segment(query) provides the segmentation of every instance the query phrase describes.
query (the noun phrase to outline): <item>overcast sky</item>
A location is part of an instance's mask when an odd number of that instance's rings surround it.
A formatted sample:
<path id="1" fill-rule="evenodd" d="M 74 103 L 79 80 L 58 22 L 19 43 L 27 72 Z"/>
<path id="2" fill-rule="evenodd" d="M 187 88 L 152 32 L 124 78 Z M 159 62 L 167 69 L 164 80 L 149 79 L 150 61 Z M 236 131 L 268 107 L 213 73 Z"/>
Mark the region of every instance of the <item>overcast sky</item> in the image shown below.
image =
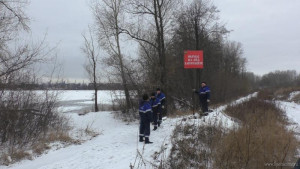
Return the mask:
<path id="1" fill-rule="evenodd" d="M 241 42 L 244 49 L 244 56 L 248 60 L 247 67 L 248 70 L 260 75 L 276 70 L 285 70 L 292 69 L 296 70 L 300 73 L 300 0 L 215 0 L 214 3 L 220 11 L 221 22 L 226 23 L 228 30 L 233 30 L 229 37 L 230 40 Z M 27 8 L 27 13 L 31 19 L 31 29 L 32 33 L 35 38 L 42 38 L 47 32 L 47 40 L 51 47 L 58 45 L 57 53 L 60 61 L 63 62 L 64 68 L 63 76 L 71 81 L 75 79 L 80 80 L 87 78 L 83 66 L 85 59 L 84 55 L 80 49 L 83 43 L 82 33 L 87 30 L 88 25 L 93 23 L 93 18 L 88 6 L 87 0 L 31 0 L 31 4 Z"/>

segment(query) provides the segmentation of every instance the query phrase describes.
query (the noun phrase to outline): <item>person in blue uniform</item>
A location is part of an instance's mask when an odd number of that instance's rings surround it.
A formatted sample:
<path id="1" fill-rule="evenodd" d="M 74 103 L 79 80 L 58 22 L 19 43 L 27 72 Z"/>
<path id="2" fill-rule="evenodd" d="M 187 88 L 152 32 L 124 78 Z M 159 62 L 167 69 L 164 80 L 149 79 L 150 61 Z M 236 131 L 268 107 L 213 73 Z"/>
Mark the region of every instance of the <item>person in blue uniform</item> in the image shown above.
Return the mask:
<path id="1" fill-rule="evenodd" d="M 202 111 L 203 114 L 208 113 L 208 104 L 210 101 L 210 90 L 209 86 L 207 86 L 206 82 L 203 82 L 201 83 L 201 87 L 198 92 L 195 88 L 194 91 L 194 92 L 198 94 L 199 95 L 200 103 Z"/>
<path id="2" fill-rule="evenodd" d="M 163 113 L 166 114 L 165 103 L 166 99 L 165 94 L 161 92 L 160 88 L 157 88 L 156 93 L 156 98 L 159 99 L 160 104 L 158 110 L 158 128 L 162 122 L 162 115 Z"/>
<path id="3" fill-rule="evenodd" d="M 154 91 L 151 95 L 150 102 L 151 108 L 152 106 L 153 119 L 154 131 L 157 130 L 158 122 L 158 112 L 161 112 L 160 104 L 160 100 L 158 98 L 157 99 L 155 95 L 156 95 Z"/>
<path id="4" fill-rule="evenodd" d="M 150 134 L 150 124 L 152 121 L 152 109 L 149 100 L 149 96 L 146 94 L 144 94 L 141 102 L 140 103 L 139 107 L 140 123 L 140 128 L 139 141 L 141 142 L 145 141 L 145 145 L 146 144 L 150 144 L 154 142 L 150 142 L 149 138 Z M 145 140 L 144 139 L 145 137 Z"/>

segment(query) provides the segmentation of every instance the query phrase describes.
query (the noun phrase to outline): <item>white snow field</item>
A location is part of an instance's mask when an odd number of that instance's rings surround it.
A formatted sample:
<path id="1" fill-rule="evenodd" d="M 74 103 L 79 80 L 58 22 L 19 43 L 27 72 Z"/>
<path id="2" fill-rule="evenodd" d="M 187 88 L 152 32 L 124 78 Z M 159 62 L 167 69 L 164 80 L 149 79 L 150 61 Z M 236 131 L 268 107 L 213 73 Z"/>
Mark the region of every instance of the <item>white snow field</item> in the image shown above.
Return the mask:
<path id="1" fill-rule="evenodd" d="M 61 95 L 59 95 L 59 100 L 62 101 L 80 101 L 85 102 L 92 101 L 94 97 L 94 91 L 90 90 L 67 90 L 63 91 L 57 91 L 61 93 Z M 98 99 L 100 103 L 111 104 L 112 100 L 116 98 L 116 97 L 121 98 L 123 97 L 123 92 L 118 90 L 119 91 L 106 91 L 108 90 L 103 91 L 99 90 L 98 93 Z M 92 102 L 91 102 L 92 104 L 94 103 Z"/>
<path id="2" fill-rule="evenodd" d="M 138 142 L 138 121 L 128 124 L 116 119 L 114 112 L 92 112 L 82 116 L 77 115 L 77 113 L 63 113 L 70 117 L 72 125 L 78 129 L 83 129 L 88 126 L 93 130 L 102 134 L 94 138 L 85 142 L 80 145 L 73 145 L 56 150 L 51 150 L 45 154 L 32 160 L 24 160 L 10 166 L 0 166 L 0 169 L 129 169 L 130 164 L 137 166 L 139 165 L 146 169 L 151 168 L 150 163 L 158 164 L 161 157 L 154 159 L 156 155 L 162 148 L 166 149 L 164 156 L 168 157 L 171 146 L 170 138 L 172 134 L 174 127 L 178 124 L 184 123 L 183 118 L 187 119 L 187 122 L 191 123 L 196 122 L 199 124 L 207 125 L 212 121 L 220 121 L 229 127 L 235 125 L 235 122 L 221 112 L 227 107 L 225 106 L 221 106 L 205 117 L 200 119 L 186 118 L 191 116 L 180 117 L 176 118 L 168 118 L 164 120 L 162 126 L 156 131 L 151 131 L 150 140 L 155 143 L 148 145 Z M 294 104 L 295 103 L 282 102 L 286 109 L 288 116 L 299 124 L 300 122 L 300 105 Z M 233 104 L 237 104 L 256 96 L 256 93 L 253 94 L 233 102 Z M 143 155 L 143 162 L 140 158 L 136 159 L 138 150 Z"/>
<path id="3" fill-rule="evenodd" d="M 58 91 L 53 91 L 59 93 L 58 98 L 61 104 L 58 108 L 59 112 L 70 113 L 77 113 L 84 110 L 84 111 L 88 110 L 92 108 L 94 103 L 94 91 L 90 90 L 56 90 Z M 99 90 L 98 93 L 98 104 L 101 108 L 101 105 L 111 105 L 115 98 L 116 99 L 120 99 L 124 98 L 124 96 L 123 91 L 118 90 L 114 91 L 103 91 Z M 40 91 L 41 94 L 44 91 Z"/>

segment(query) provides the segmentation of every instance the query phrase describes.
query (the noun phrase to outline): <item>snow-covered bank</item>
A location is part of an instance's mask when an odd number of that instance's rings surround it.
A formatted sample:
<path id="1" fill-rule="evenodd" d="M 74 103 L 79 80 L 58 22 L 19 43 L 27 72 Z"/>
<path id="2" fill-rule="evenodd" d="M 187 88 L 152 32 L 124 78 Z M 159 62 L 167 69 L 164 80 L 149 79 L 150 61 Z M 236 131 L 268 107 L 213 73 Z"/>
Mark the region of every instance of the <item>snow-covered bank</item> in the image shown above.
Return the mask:
<path id="1" fill-rule="evenodd" d="M 168 157 L 170 148 L 172 147 L 170 138 L 176 125 L 188 122 L 203 125 L 208 125 L 212 123 L 221 123 L 229 127 L 234 125 L 236 123 L 231 118 L 223 114 L 223 110 L 227 107 L 222 105 L 207 116 L 200 119 L 195 119 L 191 116 L 187 116 L 175 118 L 168 118 L 164 120 L 162 126 L 156 131 L 151 131 L 150 140 L 154 142 L 154 144 L 148 145 L 138 142 L 138 131 L 139 125 L 137 121 L 134 123 L 128 124 L 114 118 L 114 113 L 108 112 L 89 113 L 83 116 L 80 116 L 75 113 L 67 113 L 66 116 L 69 116 L 71 123 L 74 128 L 72 131 L 72 136 L 79 137 L 80 133 L 87 128 L 100 134 L 100 135 L 79 145 L 74 145 L 57 150 L 52 150 L 45 154 L 32 160 L 25 160 L 19 163 L 14 164 L 10 166 L 0 166 L 1 169 L 54 169 L 58 168 L 63 169 L 89 169 L 93 168 L 98 169 L 128 169 L 130 164 L 137 166 L 139 164 L 143 166 L 142 168 L 152 168 L 150 163 L 159 164 L 160 157 L 156 158 L 157 153 L 163 148 L 165 151 L 164 157 Z M 257 94 L 253 94 L 233 102 L 233 104 L 242 102 L 256 95 Z M 137 150 L 142 155 L 143 163 L 140 158 L 137 158 Z"/>
<path id="2" fill-rule="evenodd" d="M 291 101 L 295 98 L 294 97 L 300 94 L 300 91 L 297 91 L 290 93 L 288 100 Z"/>
<path id="3" fill-rule="evenodd" d="M 288 118 L 292 124 L 288 127 L 293 130 L 298 134 L 298 138 L 300 139 L 299 135 L 300 133 L 300 104 L 294 103 L 296 102 L 279 101 L 277 102 L 281 109 L 285 111 Z"/>

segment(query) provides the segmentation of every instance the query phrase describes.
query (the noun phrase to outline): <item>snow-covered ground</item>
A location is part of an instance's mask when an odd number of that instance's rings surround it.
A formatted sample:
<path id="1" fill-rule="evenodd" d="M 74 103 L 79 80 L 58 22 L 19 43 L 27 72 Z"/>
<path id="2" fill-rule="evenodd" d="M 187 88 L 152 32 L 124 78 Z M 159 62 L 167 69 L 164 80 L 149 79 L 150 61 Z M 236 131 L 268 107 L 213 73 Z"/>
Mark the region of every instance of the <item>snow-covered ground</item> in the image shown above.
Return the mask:
<path id="1" fill-rule="evenodd" d="M 151 133 L 150 140 L 155 143 L 152 145 L 147 145 L 143 148 L 144 144 L 138 142 L 138 123 L 127 124 L 115 119 L 113 113 L 107 112 L 100 112 L 96 113 L 90 113 L 84 116 L 80 116 L 76 114 L 69 114 L 75 124 L 83 128 L 87 125 L 90 125 L 92 129 L 100 133 L 100 135 L 95 138 L 80 145 L 74 145 L 58 150 L 53 150 L 31 161 L 29 160 L 23 161 L 8 167 L 0 166 L 1 169 L 11 168 L 12 169 L 87 169 L 128 169 L 131 162 L 133 164 L 138 150 L 145 155 L 145 159 L 153 161 L 151 159 L 151 155 L 158 151 L 163 143 L 169 141 L 166 141 L 172 132 L 173 127 L 176 123 L 176 120 L 170 119 L 164 122 L 164 126 L 160 128 L 156 131 Z"/>
<path id="2" fill-rule="evenodd" d="M 165 154 L 166 158 L 172 145 L 171 146 L 170 138 L 175 126 L 182 123 L 184 117 L 189 122 L 196 122 L 207 126 L 211 122 L 221 122 L 229 127 L 233 126 L 236 123 L 230 118 L 222 113 L 226 106 L 220 106 L 207 116 L 200 119 L 189 118 L 189 116 L 174 118 L 168 118 L 164 120 L 162 126 L 156 131 L 151 131 L 150 140 L 155 143 L 148 145 L 138 142 L 138 121 L 129 124 L 114 118 L 115 114 L 112 112 L 96 112 L 89 113 L 83 116 L 80 116 L 75 113 L 63 113 L 71 118 L 71 122 L 75 129 L 84 129 L 88 127 L 101 135 L 96 137 L 79 145 L 73 145 L 57 150 L 50 150 L 48 153 L 36 158 L 33 160 L 27 160 L 8 166 L 0 166 L 0 169 L 129 169 L 130 164 L 137 166 L 142 164 L 143 168 L 151 168 L 150 163 L 159 164 L 160 157 L 156 157 L 157 153 L 162 149 L 166 149 Z M 294 103 L 282 102 L 289 117 L 299 124 L 300 122 L 300 106 Z M 253 94 L 233 102 L 233 104 L 237 104 L 256 96 L 256 93 Z M 143 159 L 137 157 L 138 152 L 141 154 Z"/>

